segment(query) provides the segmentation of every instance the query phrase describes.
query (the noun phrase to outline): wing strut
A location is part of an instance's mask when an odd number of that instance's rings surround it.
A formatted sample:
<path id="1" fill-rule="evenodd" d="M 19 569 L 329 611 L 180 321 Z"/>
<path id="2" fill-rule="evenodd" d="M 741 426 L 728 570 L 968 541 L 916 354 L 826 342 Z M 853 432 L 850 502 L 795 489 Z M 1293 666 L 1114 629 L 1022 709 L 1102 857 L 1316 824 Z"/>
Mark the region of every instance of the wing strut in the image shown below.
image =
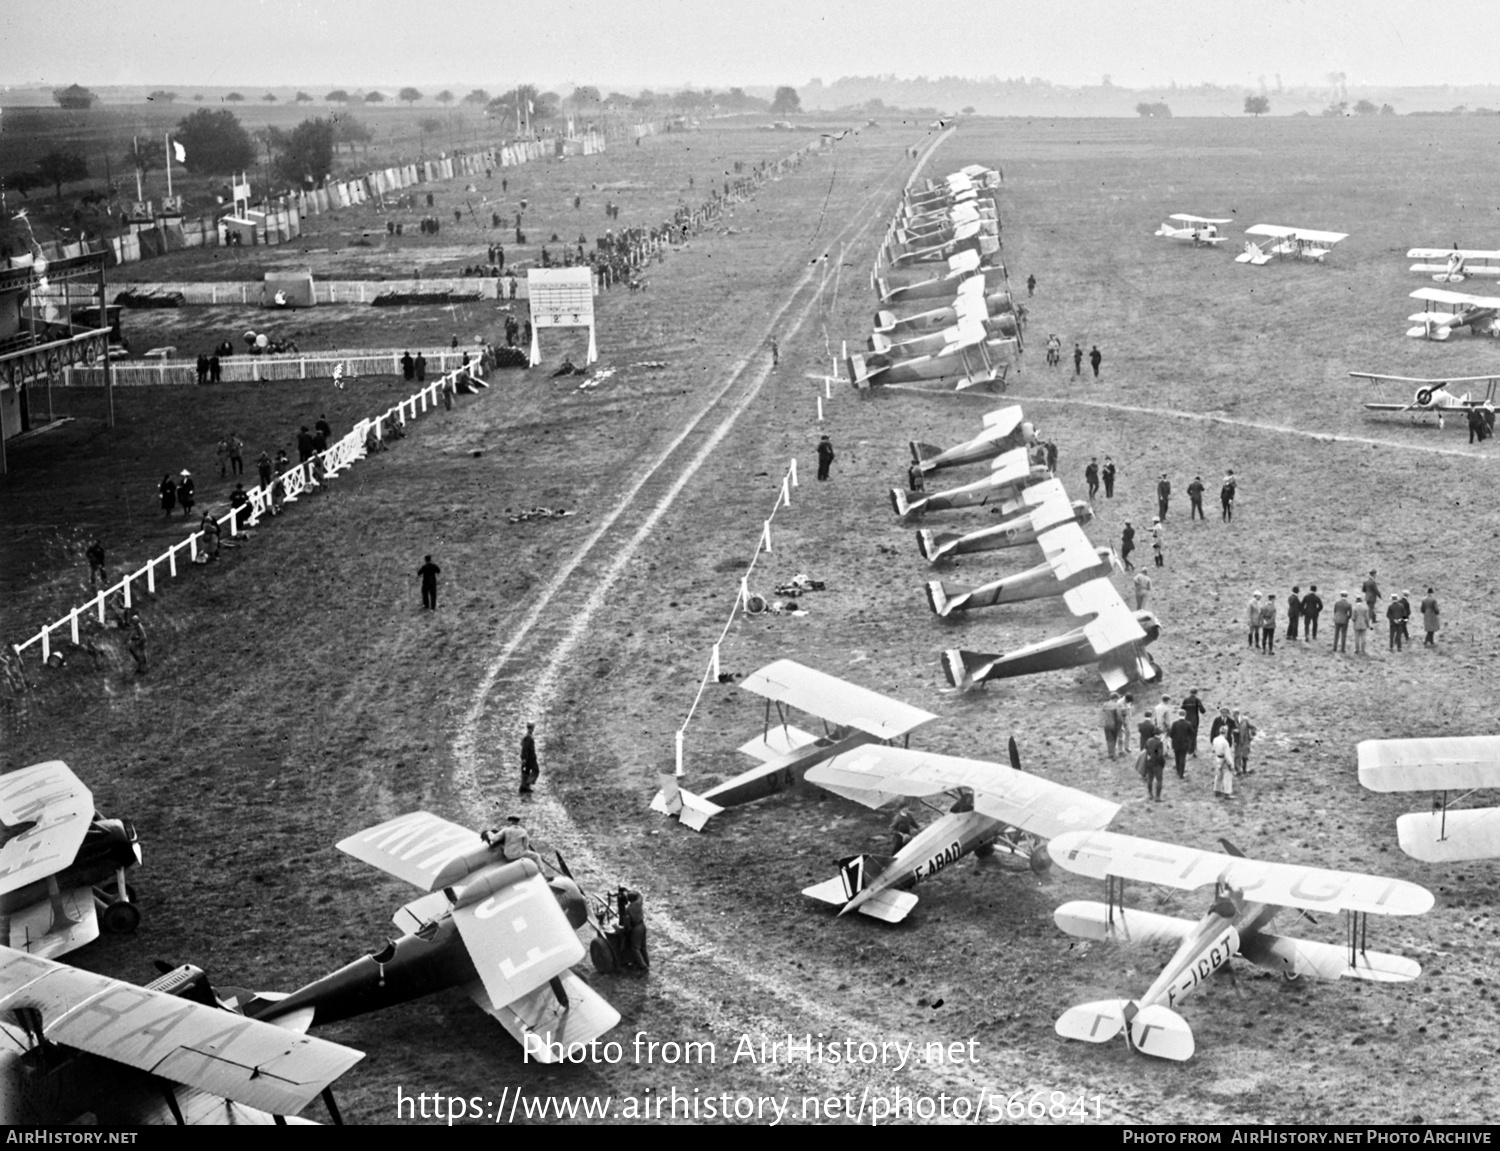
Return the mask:
<path id="1" fill-rule="evenodd" d="M 163 1081 L 161 1085 L 165 1101 L 175 1121 L 178 1126 L 186 1126 L 185 1119 L 176 1098 L 174 1085 L 168 1082 Z"/>
<path id="2" fill-rule="evenodd" d="M 1357 960 L 1360 955 L 1364 955 L 1366 951 L 1368 912 L 1349 911 L 1348 923 L 1349 961 L 1351 969 L 1358 966 Z"/>
<path id="3" fill-rule="evenodd" d="M 1123 876 L 1106 875 L 1106 922 L 1111 931 L 1115 924 L 1117 907 L 1120 911 L 1120 924 L 1123 929 L 1124 923 L 1123 911 L 1124 907 L 1124 900 L 1125 880 Z"/>
<path id="4" fill-rule="evenodd" d="M 320 1093 L 334 1125 L 343 1126 L 343 1121 L 332 1092 L 331 1084 Z"/>

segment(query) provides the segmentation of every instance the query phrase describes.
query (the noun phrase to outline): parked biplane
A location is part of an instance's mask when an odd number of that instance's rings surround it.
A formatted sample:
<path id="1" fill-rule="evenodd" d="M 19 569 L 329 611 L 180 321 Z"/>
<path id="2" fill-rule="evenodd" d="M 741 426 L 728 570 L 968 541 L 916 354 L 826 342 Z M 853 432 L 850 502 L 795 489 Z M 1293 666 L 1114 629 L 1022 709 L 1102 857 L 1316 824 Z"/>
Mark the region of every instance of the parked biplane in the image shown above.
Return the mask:
<path id="1" fill-rule="evenodd" d="M 1410 413 L 1417 416 L 1436 413 L 1441 427 L 1443 414 L 1449 412 L 1467 413 L 1475 409 L 1495 408 L 1497 386 L 1500 382 L 1500 375 L 1476 377 L 1454 377 L 1430 379 L 1402 377 L 1372 373 L 1350 372 L 1349 376 L 1378 384 L 1389 383 L 1415 387 L 1410 403 L 1367 402 L 1364 406 L 1368 411 Z M 1474 391 L 1465 390 L 1460 394 L 1449 390 L 1453 385 L 1482 385 L 1486 387 L 1485 397 L 1481 400 Z"/>
<path id="2" fill-rule="evenodd" d="M 901 306 L 914 301 L 941 300 L 951 304 L 963 283 L 973 277 L 981 277 L 986 295 L 1008 290 L 1005 268 L 996 266 L 982 266 L 978 251 L 966 251 L 949 258 L 947 270 L 933 277 L 907 282 L 893 282 L 889 274 L 874 276 L 873 286 L 883 309 Z"/>
<path id="3" fill-rule="evenodd" d="M 919 441 L 910 441 L 909 445 L 914 467 L 922 474 L 986 461 L 1013 450 L 1029 446 L 1035 440 L 1035 428 L 1029 421 L 1024 421 L 1021 407 L 1013 405 L 984 414 L 981 420 L 985 430 L 973 439 L 946 449 Z"/>
<path id="4" fill-rule="evenodd" d="M 1247 229 L 1247 235 L 1268 237 L 1268 242 L 1264 244 L 1246 241 L 1244 251 L 1235 258 L 1236 262 L 1262 265 L 1279 255 L 1298 259 L 1322 262 L 1337 243 L 1347 238 L 1347 234 L 1274 225 L 1256 225 Z"/>
<path id="5" fill-rule="evenodd" d="M 987 201 L 969 200 L 927 213 L 899 213 L 888 232 L 883 247 L 931 246 L 933 242 L 955 239 L 959 228 L 971 225 L 980 225 L 989 234 L 998 234 L 998 217 L 994 205 Z"/>
<path id="6" fill-rule="evenodd" d="M 935 492 L 909 493 L 898 488 L 891 488 L 890 493 L 893 510 L 903 521 L 929 512 L 946 511 L 1001 502 L 1028 486 L 1051 478 L 1051 473 L 1044 465 L 1033 463 L 1027 449 L 1017 448 L 1004 453 L 993 460 L 989 474 L 967 485 Z"/>
<path id="7" fill-rule="evenodd" d="M 1085 501 L 1068 501 L 1060 483 L 1053 477 L 1043 477 L 1036 483 L 1003 502 L 997 510 L 1005 519 L 991 526 L 966 533 L 935 533 L 926 528 L 917 532 L 918 549 L 929 563 L 936 564 L 959 554 L 1006 549 L 1036 542 L 1041 533 L 1068 522 L 1083 524 L 1093 519 L 1093 508 Z"/>
<path id="8" fill-rule="evenodd" d="M 762 734 L 738 749 L 760 762 L 757 766 L 698 795 L 681 788 L 674 775 L 661 776 L 661 789 L 651 803 L 652 810 L 677 816 L 680 822 L 700 832 L 708 819 L 726 808 L 758 800 L 795 785 L 813 766 L 868 743 L 908 741 L 911 732 L 937 718 L 933 714 L 784 658 L 761 668 L 740 681 L 740 687 L 767 700 Z M 793 726 L 787 718 L 787 709 L 796 709 L 824 720 L 824 734 L 820 737 Z M 774 704 L 777 722 L 770 718 Z"/>
<path id="9" fill-rule="evenodd" d="M 1360 784 L 1375 792 L 1433 792 L 1432 811 L 1404 814 L 1397 819 L 1398 842 L 1405 853 L 1428 864 L 1500 858 L 1500 807 L 1457 807 L 1479 791 L 1500 789 L 1500 736 L 1366 740 L 1357 745 Z"/>
<path id="10" fill-rule="evenodd" d="M 62 761 L 49 761 L 0 776 L 0 942 L 37 955 L 57 957 L 97 939 L 101 923 L 110 932 L 134 932 L 141 918 L 125 880 L 125 872 L 142 860 L 135 830 L 127 820 L 105 818 L 95 811 L 92 793 Z"/>
<path id="11" fill-rule="evenodd" d="M 1089 623 L 1060 635 L 1001 655 L 955 649 L 942 652 L 941 665 L 950 684 L 964 691 L 993 680 L 1097 664 L 1100 676 L 1111 691 L 1118 691 L 1133 683 L 1153 683 L 1161 680 L 1162 670 L 1144 649 L 1160 635 L 1160 624 L 1150 611 L 1131 611 L 1107 578 L 1100 576 L 1062 592 L 1065 603 L 1074 615 L 1095 617 Z M 1090 546 L 1089 558 L 1096 558 Z"/>
<path id="12" fill-rule="evenodd" d="M 1332 979 L 1346 976 L 1377 982 L 1408 981 L 1420 975 L 1420 966 L 1410 959 L 1365 949 L 1367 915 L 1414 915 L 1428 912 L 1435 900 L 1427 889 L 1401 880 L 1249 859 L 1223 839 L 1224 854 L 1103 831 L 1068 833 L 1054 838 L 1049 851 L 1057 865 L 1076 874 L 1106 881 L 1106 902 L 1074 901 L 1059 907 L 1053 916 L 1060 930 L 1083 939 L 1146 943 L 1174 942 L 1180 945 L 1156 981 L 1140 998 L 1098 1001 L 1074 1007 L 1057 1020 L 1056 1031 L 1061 1037 L 1103 1044 L 1122 1032 L 1133 1050 L 1179 1062 L 1190 1058 L 1196 1048 L 1190 1027 L 1173 1009 L 1237 954 L 1263 968 L 1293 979 L 1303 975 Z M 1200 921 L 1194 921 L 1123 907 L 1123 887 L 1127 879 L 1189 891 L 1213 887 L 1213 903 Z M 1287 906 L 1305 912 L 1348 912 L 1346 947 L 1274 935 L 1268 930 L 1277 914 Z"/>
<path id="13" fill-rule="evenodd" d="M 918 357 L 899 359 L 873 354 L 869 357 L 852 352 L 845 362 L 850 382 L 858 389 L 865 389 L 875 384 L 885 384 L 953 380 L 958 391 L 983 383 L 1003 382 L 1009 365 L 1005 355 L 1019 346 L 1015 337 L 993 338 L 980 320 L 961 318 L 959 324 L 945 333 L 947 340 L 939 351 Z"/>
<path id="14" fill-rule="evenodd" d="M 238 1017 L 218 1007 L 201 971 L 190 967 L 177 968 L 144 987 L 69 967 L 36 955 L 0 949 L 0 1123 L 54 1126 L 86 1123 L 115 1128 L 149 1124 L 256 1124 L 296 1115 L 321 1095 L 334 1122 L 341 1122 L 330 1085 L 364 1057 L 361 1052 L 266 1023 Z"/>
<path id="15" fill-rule="evenodd" d="M 983 265 L 996 266 L 999 262 L 1000 242 L 997 224 L 993 221 L 978 220 L 955 227 L 950 238 L 944 239 L 939 236 L 915 238 L 910 244 L 888 242 L 881 251 L 881 261 L 895 268 L 905 268 L 915 264 L 943 262 L 962 252 L 972 251 L 978 254 Z"/>
<path id="16" fill-rule="evenodd" d="M 1412 264 L 1411 272 L 1428 273 L 1436 283 L 1460 283 L 1470 277 L 1500 277 L 1500 251 L 1455 249 L 1414 248 L 1408 251 L 1407 258 L 1426 261 L 1441 260 L 1442 264 L 1426 263 Z"/>
<path id="17" fill-rule="evenodd" d="M 1157 229 L 1156 236 L 1191 242 L 1195 246 L 1214 246 L 1225 242 L 1228 237 L 1220 233 L 1218 226 L 1233 223 L 1233 219 L 1204 218 L 1189 214 L 1178 213 L 1171 216 Z"/>
<path id="18" fill-rule="evenodd" d="M 981 274 L 959 281 L 953 301 L 943 306 L 929 309 L 902 318 L 889 310 L 877 311 L 873 333 L 900 340 L 910 334 L 951 327 L 958 322 L 961 307 L 991 321 L 1007 321 L 1010 327 L 1005 334 L 1015 334 L 1014 304 L 1008 291 L 997 291 L 985 296 L 985 279 Z M 965 299 L 970 299 L 973 303 L 961 304 Z"/>
<path id="19" fill-rule="evenodd" d="M 1405 332 L 1409 337 L 1443 341 L 1448 339 L 1454 329 L 1468 327 L 1473 334 L 1500 337 L 1500 297 L 1486 297 L 1435 289 L 1423 288 L 1411 293 L 1410 298 L 1422 300 L 1426 306 L 1423 312 L 1411 315 L 1408 319 L 1414 325 Z"/>
<path id="20" fill-rule="evenodd" d="M 855 911 L 891 923 L 902 921 L 919 900 L 910 889 L 943 871 L 971 852 L 986 857 L 998 849 L 1014 855 L 1039 872 L 1050 866 L 1044 841 L 1064 832 L 1102 829 L 1117 815 L 1120 804 L 1021 771 L 1012 740 L 1012 766 L 871 744 L 846 752 L 809 770 L 808 781 L 873 809 L 904 800 L 930 802 L 944 795 L 952 805 L 890 857 L 859 855 L 840 860 L 838 877 L 804 889 L 803 895 L 840 907 L 839 916 Z"/>
<path id="21" fill-rule="evenodd" d="M 423 810 L 394 818 L 338 842 L 338 849 L 426 892 L 396 912 L 392 922 L 404 933 L 377 950 L 285 997 L 251 995 L 238 1005 L 248 1016 L 305 1030 L 308 1026 L 330 1024 L 459 985 L 522 1045 L 531 1061 L 554 1062 L 573 1044 L 586 1044 L 616 1026 L 620 1013 L 570 969 L 586 955 L 576 930 L 589 924 L 587 904 L 576 884 L 565 876 L 545 879 L 536 858 L 505 859 L 500 843 Z"/>

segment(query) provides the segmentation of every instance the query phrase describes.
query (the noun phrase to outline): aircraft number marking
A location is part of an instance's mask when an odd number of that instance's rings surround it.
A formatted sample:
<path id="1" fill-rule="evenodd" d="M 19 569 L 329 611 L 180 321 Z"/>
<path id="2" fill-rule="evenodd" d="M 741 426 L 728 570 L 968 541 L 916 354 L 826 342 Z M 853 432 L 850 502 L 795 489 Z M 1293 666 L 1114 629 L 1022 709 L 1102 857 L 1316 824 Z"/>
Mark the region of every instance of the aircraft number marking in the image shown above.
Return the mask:
<path id="1" fill-rule="evenodd" d="M 959 841 L 954 841 L 924 863 L 917 864 L 914 869 L 914 880 L 919 881 L 934 875 L 949 865 L 957 861 L 963 854 Z"/>
<path id="2" fill-rule="evenodd" d="M 1228 963 L 1235 950 L 1231 934 L 1219 938 L 1204 954 L 1199 957 L 1167 991 L 1167 1006 L 1175 1006 L 1179 998 L 1184 998 L 1219 969 Z"/>

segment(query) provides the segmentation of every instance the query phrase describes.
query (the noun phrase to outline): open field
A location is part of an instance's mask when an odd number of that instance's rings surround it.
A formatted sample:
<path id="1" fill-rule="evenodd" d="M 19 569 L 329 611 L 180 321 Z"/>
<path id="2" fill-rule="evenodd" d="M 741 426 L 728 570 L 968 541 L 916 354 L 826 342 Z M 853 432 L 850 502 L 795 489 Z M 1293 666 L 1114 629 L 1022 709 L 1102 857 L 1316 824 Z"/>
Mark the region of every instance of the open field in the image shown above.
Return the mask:
<path id="1" fill-rule="evenodd" d="M 147 608 L 151 674 L 31 672 L 33 697 L 8 707 L 4 768 L 62 757 L 94 788 L 102 809 L 135 819 L 144 848 L 141 934 L 102 940 L 72 957 L 82 966 L 144 981 L 154 957 L 201 963 L 219 981 L 286 991 L 378 944 L 407 891 L 333 850 L 347 833 L 419 806 L 479 827 L 515 806 L 516 745 L 526 719 L 537 720 L 543 777 L 526 822 L 596 890 L 624 881 L 645 891 L 654 967 L 649 980 L 592 979 L 621 1012 L 625 1061 L 541 1071 L 457 991 L 328 1030 L 368 1054 L 338 1091 L 350 1119 L 392 1122 L 396 1094 L 615 1096 L 684 1093 L 792 1096 L 1062 1092 L 1106 1121 L 1483 1122 L 1495 1115 L 1495 865 L 1428 868 L 1400 854 L 1393 821 L 1423 800 L 1374 797 L 1357 786 L 1353 746 L 1362 737 L 1493 732 L 1496 672 L 1494 444 L 1363 415 L 1351 368 L 1414 375 L 1495 371 L 1496 342 L 1457 336 L 1445 347 L 1405 339 L 1408 245 L 1492 242 L 1500 164 L 1480 120 L 975 121 L 942 143 L 926 170 L 936 175 L 975 161 L 1004 167 L 1004 245 L 1014 285 L 1036 274 L 1027 356 L 1008 397 L 835 389 L 825 426 L 839 453 L 830 484 L 811 483 L 816 391 L 842 338 L 862 344 L 873 310 L 867 275 L 918 134 L 862 132 L 737 208 L 729 232 L 706 234 L 656 268 L 649 292 L 600 298 L 603 366 L 666 360 L 665 370 L 627 368 L 590 393 L 535 372 L 511 374 L 299 506 L 213 570 L 193 572 Z M 719 817 L 698 837 L 646 809 L 790 456 L 805 475 L 753 580 L 754 591 L 806 571 L 830 590 L 806 597 L 807 616 L 739 619 L 723 650 L 731 673 L 788 656 L 938 713 L 920 747 L 996 760 L 1014 732 L 1027 769 L 1126 803 L 1115 829 L 1208 848 L 1224 835 L 1250 855 L 1402 877 L 1438 893 L 1429 916 L 1373 923 L 1371 944 L 1421 961 L 1423 978 L 1405 986 L 1287 983 L 1244 966 L 1186 1003 L 1199 1054 L 1181 1066 L 1058 1040 L 1052 1021 L 1075 1002 L 1144 991 L 1166 954 L 1077 943 L 1053 927 L 1054 907 L 1098 892 L 1078 878 L 965 859 L 928 884 L 907 924 L 839 921 L 797 893 L 853 851 L 884 850 L 887 817 L 805 787 Z M 1043 675 L 962 697 L 946 692 L 936 653 L 948 645 L 1003 650 L 1073 626 L 1059 603 L 999 609 L 947 627 L 924 606 L 925 566 L 885 494 L 905 477 L 907 439 L 955 443 L 1011 398 L 1060 446 L 1060 476 L 1077 497 L 1088 457 L 1110 453 L 1121 467 L 1116 497 L 1087 530 L 1097 543 L 1151 520 L 1157 474 L 1173 478 L 1165 568 L 1154 576 L 1165 692 L 1241 706 L 1261 730 L 1242 799 L 1213 800 L 1206 756 L 1149 808 L 1127 760 L 1104 757 L 1094 673 Z M 111 434 L 86 419 L 13 450 L 4 500 L 5 635 L 26 635 L 87 579 L 80 543 L 101 530 L 120 556 L 160 551 L 152 489 L 174 460 L 204 475 L 224 421 L 271 439 L 322 410 L 339 423 L 384 407 L 401 383 L 377 381 L 378 397 L 328 387 L 120 392 L 122 425 Z M 1240 620 L 1248 594 L 1316 582 L 1327 602 L 1373 567 L 1387 592 L 1435 586 L 1445 617 L 1438 648 L 1345 657 L 1318 643 L 1247 653 Z M 569 205 L 582 166 L 675 203 L 700 155 L 751 159 L 797 138 L 706 132 L 531 170 L 536 204 Z M 1323 267 L 1249 267 L 1149 235 L 1175 210 L 1350 232 Z M 977 1041 L 975 1061 L 910 1067 L 733 1061 L 738 1040 L 807 1035 L 862 1041 Z M 709 688 L 687 737 L 692 787 L 741 769 L 734 749 L 758 729 L 760 703 L 729 686 Z M 1234 525 L 1186 522 L 1186 483 L 1233 468 L 1241 481 Z M 1042 365 L 1041 343 L 1049 331 L 1105 353 L 1098 384 Z M 715 1042 L 715 1066 L 635 1059 L 632 1037 Z M 414 569 L 429 550 L 444 569 L 439 612 L 420 613 Z M 1197 918 L 1202 901 L 1134 886 L 1132 904 Z M 580 509 L 576 519 L 508 525 L 503 509 L 539 504 Z M 947 578 L 978 580 L 1016 567 L 1006 556 L 966 561 Z M 1341 926 L 1322 919 L 1294 933 L 1338 943 Z M 321 337 L 348 347 L 356 337 L 308 312 Z M 981 524 L 979 512 L 934 517 L 933 526 Z M 88 418 L 93 396 L 60 394 Z"/>

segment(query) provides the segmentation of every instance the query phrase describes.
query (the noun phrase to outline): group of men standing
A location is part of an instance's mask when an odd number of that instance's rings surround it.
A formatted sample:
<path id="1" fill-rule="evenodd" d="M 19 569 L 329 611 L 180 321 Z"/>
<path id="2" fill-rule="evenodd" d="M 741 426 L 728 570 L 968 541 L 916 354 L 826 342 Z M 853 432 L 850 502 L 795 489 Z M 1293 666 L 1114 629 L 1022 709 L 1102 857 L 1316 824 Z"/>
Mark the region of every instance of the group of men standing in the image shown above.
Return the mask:
<path id="1" fill-rule="evenodd" d="M 1377 572 L 1372 569 L 1362 584 L 1360 597 L 1352 600 L 1347 591 L 1340 591 L 1332 609 L 1334 627 L 1333 652 L 1347 652 L 1349 632 L 1354 634 L 1355 654 L 1366 654 L 1367 636 L 1377 618 L 1377 604 L 1382 597 L 1377 580 Z M 1326 607 L 1314 584 L 1305 595 L 1297 584 L 1287 597 L 1287 626 L 1285 637 L 1291 643 L 1300 637 L 1303 643 L 1318 639 L 1319 618 Z M 1274 653 L 1277 624 L 1276 596 L 1264 597 L 1256 590 L 1247 607 L 1248 646 L 1268 654 Z M 1385 613 L 1389 628 L 1389 650 L 1400 651 L 1410 641 L 1409 622 L 1413 612 L 1408 591 L 1391 597 Z M 1440 623 L 1440 607 L 1430 586 L 1419 607 L 1425 633 L 1424 646 L 1435 646 Z"/>

